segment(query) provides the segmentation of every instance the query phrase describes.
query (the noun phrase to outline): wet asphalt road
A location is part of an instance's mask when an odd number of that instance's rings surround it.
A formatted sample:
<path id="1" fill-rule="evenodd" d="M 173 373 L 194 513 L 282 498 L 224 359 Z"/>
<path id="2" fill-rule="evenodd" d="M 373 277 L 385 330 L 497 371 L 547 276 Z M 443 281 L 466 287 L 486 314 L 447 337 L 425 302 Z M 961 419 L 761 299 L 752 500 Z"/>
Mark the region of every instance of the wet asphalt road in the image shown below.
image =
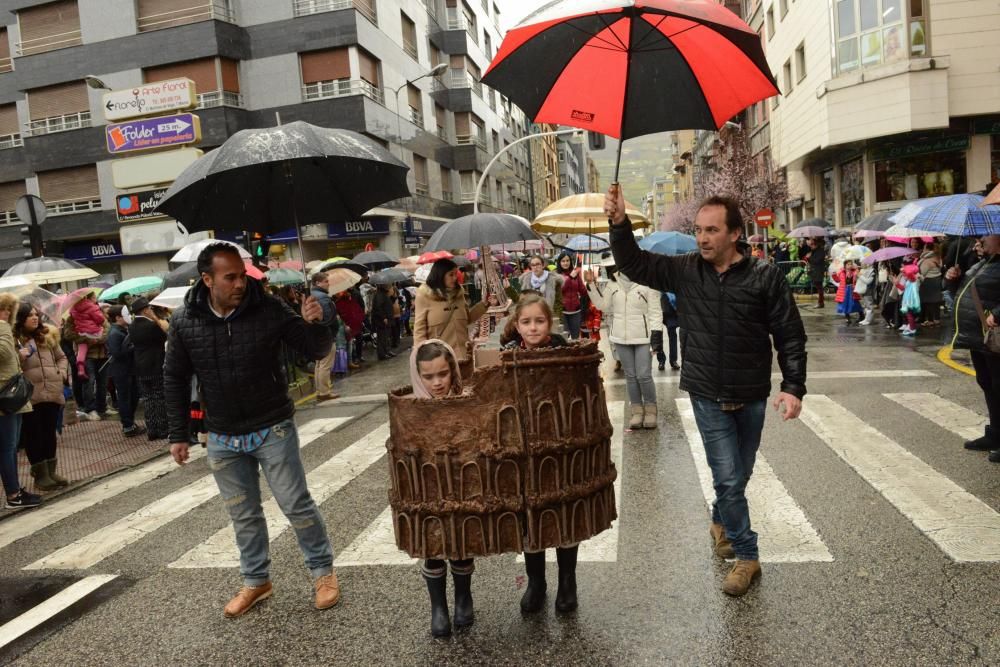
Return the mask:
<path id="1" fill-rule="evenodd" d="M 118 575 L 111 584 L 0 651 L 0 661 L 20 665 L 317 665 L 321 664 L 478 665 L 776 665 L 949 665 L 1000 664 L 1000 562 L 956 563 L 801 421 L 785 423 L 769 416 L 761 452 L 832 554 L 833 562 L 764 563 L 762 579 L 744 599 L 729 599 L 718 590 L 728 566 L 711 555 L 706 504 L 674 399 L 684 397 L 674 384 L 658 384 L 659 430 L 624 434 L 618 545 L 613 561 L 579 564 L 580 609 L 565 617 L 554 612 L 555 566 L 550 564 L 547 610 L 526 618 L 518 610 L 524 571 L 512 555 L 478 560 L 473 585 L 476 625 L 446 641 L 430 639 L 427 593 L 416 565 L 375 564 L 337 568 L 344 597 L 336 608 L 320 613 L 311 607 L 311 586 L 291 531 L 272 542 L 274 597 L 237 621 L 223 619 L 220 609 L 240 585 L 236 569 L 173 569 L 166 566 L 228 524 L 221 502 L 213 498 L 85 570 L 22 570 L 25 566 L 207 475 L 203 460 L 144 483 L 0 549 L 0 624 L 76 579 L 95 574 Z M 904 341 L 891 331 L 843 327 L 833 316 L 808 312 L 810 371 L 850 371 L 857 377 L 810 380 L 809 393 L 827 396 L 996 511 L 1000 508 L 1000 465 L 987 463 L 984 454 L 963 451 L 959 435 L 886 399 L 885 393 L 927 392 L 982 414 L 985 408 L 973 378 L 948 369 L 933 357 L 939 346 L 933 335 Z M 321 505 L 337 553 L 343 550 L 374 522 L 387 505 L 384 457 L 363 470 Z M 344 403 L 300 409 L 298 421 L 343 416 L 353 420 L 301 450 L 307 471 L 321 464 L 386 422 L 385 406 L 378 403 Z M 405 354 L 342 384 L 345 396 L 374 395 L 406 380 Z M 863 377 L 870 370 L 929 370 L 928 377 Z M 626 400 L 623 385 L 608 386 L 609 401 Z M 617 429 L 625 415 L 612 415 Z"/>

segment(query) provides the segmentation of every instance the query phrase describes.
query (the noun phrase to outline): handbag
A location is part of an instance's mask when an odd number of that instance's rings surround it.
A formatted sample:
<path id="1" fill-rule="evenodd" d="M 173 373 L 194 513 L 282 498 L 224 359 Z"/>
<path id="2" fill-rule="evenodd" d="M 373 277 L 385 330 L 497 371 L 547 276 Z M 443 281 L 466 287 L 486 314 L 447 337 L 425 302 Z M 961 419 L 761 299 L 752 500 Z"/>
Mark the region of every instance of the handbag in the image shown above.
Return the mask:
<path id="1" fill-rule="evenodd" d="M 995 354 L 1000 354 L 1000 329 L 987 326 L 987 316 L 982 302 L 974 282 L 972 282 L 970 286 L 971 291 L 974 302 L 985 332 L 983 343 L 986 351 Z"/>
<path id="2" fill-rule="evenodd" d="M 5 415 L 13 414 L 19 411 L 31 398 L 33 391 L 33 385 L 22 373 L 18 373 L 9 379 L 0 390 L 0 411 Z"/>

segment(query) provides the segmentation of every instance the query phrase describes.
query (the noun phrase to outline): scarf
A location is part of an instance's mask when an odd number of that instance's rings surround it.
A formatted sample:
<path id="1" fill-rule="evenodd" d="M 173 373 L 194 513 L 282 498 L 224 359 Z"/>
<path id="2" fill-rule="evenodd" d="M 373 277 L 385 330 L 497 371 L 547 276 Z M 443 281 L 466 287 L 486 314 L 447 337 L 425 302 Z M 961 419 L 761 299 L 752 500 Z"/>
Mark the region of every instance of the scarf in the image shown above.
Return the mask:
<path id="1" fill-rule="evenodd" d="M 544 270 L 541 277 L 537 277 L 532 271 L 530 274 L 530 280 L 531 288 L 535 290 L 541 291 L 547 279 L 549 274 L 548 270 Z"/>

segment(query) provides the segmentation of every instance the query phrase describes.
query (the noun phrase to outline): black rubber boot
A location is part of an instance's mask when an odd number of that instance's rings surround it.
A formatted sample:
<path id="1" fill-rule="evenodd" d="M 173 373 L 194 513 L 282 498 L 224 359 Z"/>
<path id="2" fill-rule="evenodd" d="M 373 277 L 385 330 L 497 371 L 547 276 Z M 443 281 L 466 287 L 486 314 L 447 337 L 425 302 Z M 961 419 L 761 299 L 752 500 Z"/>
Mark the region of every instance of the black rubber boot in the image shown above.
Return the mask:
<path id="1" fill-rule="evenodd" d="M 472 625 L 474 621 L 473 599 L 471 593 L 471 578 L 475 567 L 470 559 L 468 565 L 457 565 L 452 562 L 452 575 L 454 586 L 454 612 L 453 623 L 456 629 Z"/>
<path id="2" fill-rule="evenodd" d="M 451 623 L 447 604 L 446 587 L 446 576 L 432 577 L 425 575 L 428 590 L 431 602 L 432 611 L 431 622 L 431 632 L 433 637 L 448 637 L 451 633 Z"/>
<path id="3" fill-rule="evenodd" d="M 528 585 L 520 601 L 521 611 L 527 613 L 534 613 L 539 611 L 543 608 L 546 590 L 545 571 L 545 551 L 533 553 L 525 553 L 525 567 L 528 578 Z"/>
<path id="4" fill-rule="evenodd" d="M 964 448 L 968 450 L 979 451 L 989 451 L 998 448 L 998 444 L 995 438 L 995 434 L 991 426 L 987 425 L 984 430 L 984 436 L 964 443 Z"/>
<path id="5" fill-rule="evenodd" d="M 578 606 L 575 573 L 577 561 L 578 546 L 567 548 L 558 548 L 556 552 L 558 565 L 558 587 L 555 605 L 556 610 L 563 613 L 575 611 Z"/>

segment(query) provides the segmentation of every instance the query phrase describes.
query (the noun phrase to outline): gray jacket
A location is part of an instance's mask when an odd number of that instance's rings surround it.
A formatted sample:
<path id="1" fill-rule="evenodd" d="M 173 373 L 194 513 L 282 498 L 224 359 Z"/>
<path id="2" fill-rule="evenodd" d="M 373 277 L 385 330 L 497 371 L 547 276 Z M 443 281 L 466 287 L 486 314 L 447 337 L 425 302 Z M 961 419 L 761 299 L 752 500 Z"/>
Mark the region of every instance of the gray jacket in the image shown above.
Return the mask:
<path id="1" fill-rule="evenodd" d="M 555 308 L 556 288 L 561 290 L 564 277 L 554 271 L 549 271 L 544 284 L 540 291 L 550 307 Z M 533 289 L 531 282 L 532 273 L 530 271 L 520 276 L 520 282 L 521 290 Z"/>

